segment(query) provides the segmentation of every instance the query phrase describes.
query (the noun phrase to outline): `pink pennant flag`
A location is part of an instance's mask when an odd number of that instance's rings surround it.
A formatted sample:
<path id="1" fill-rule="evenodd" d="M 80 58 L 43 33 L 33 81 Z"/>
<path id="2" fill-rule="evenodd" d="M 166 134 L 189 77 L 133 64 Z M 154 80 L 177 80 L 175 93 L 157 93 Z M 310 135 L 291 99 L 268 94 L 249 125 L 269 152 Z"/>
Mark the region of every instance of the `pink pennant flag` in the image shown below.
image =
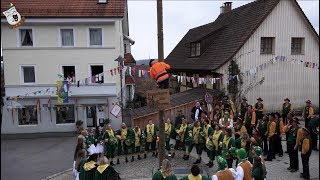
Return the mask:
<path id="1" fill-rule="evenodd" d="M 113 70 L 110 70 L 110 73 L 112 77 L 113 75 Z"/>
<path id="2" fill-rule="evenodd" d="M 120 73 L 120 67 L 117 67 L 118 73 L 119 75 Z"/>

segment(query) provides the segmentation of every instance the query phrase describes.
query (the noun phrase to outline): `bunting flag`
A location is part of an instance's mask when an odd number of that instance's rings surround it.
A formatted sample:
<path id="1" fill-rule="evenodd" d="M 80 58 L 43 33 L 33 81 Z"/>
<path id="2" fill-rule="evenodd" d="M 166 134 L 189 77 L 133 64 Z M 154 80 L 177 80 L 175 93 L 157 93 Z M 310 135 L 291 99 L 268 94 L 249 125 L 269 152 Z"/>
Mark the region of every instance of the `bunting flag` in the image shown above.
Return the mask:
<path id="1" fill-rule="evenodd" d="M 117 68 L 118 74 L 120 74 L 120 69 L 122 68 L 118 67 Z"/>
<path id="2" fill-rule="evenodd" d="M 52 114 L 51 110 L 52 106 L 51 103 L 51 99 L 49 98 L 48 102 L 48 106 L 50 117 L 51 123 L 52 121 Z"/>
<path id="3" fill-rule="evenodd" d="M 13 125 L 14 123 L 14 111 L 13 113 L 14 109 L 13 108 L 11 109 L 12 115 Z"/>
<path id="4" fill-rule="evenodd" d="M 39 117 L 40 123 L 41 121 L 41 106 L 40 99 L 38 99 L 37 102 L 36 106 L 37 104 L 37 110 L 39 114 L 40 119 Z"/>
<path id="5" fill-rule="evenodd" d="M 112 77 L 113 75 L 113 70 L 110 70 L 110 73 Z"/>

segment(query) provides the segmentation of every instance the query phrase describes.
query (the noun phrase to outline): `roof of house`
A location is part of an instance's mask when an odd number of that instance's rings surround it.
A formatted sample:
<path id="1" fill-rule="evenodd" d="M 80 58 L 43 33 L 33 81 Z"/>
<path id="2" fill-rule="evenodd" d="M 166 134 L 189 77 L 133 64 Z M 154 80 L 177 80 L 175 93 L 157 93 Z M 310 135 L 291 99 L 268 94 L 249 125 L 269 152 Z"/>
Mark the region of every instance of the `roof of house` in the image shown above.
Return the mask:
<path id="1" fill-rule="evenodd" d="M 12 1 L 18 12 L 24 17 L 94 17 L 98 18 L 109 17 L 123 17 L 125 10 L 125 0 L 107 0 L 106 4 L 102 3 L 98 3 L 98 0 L 17 0 L 13 1 L 7 0 L 1 0 L 1 12 L 3 12 L 9 9 L 9 5 Z M 1 17 L 5 16 L 1 13 Z"/>
<path id="2" fill-rule="evenodd" d="M 136 62 L 134 58 L 131 53 L 127 53 L 123 55 L 125 56 L 124 57 L 125 61 L 124 60 L 125 65 L 131 64 L 135 64 Z"/>
<path id="3" fill-rule="evenodd" d="M 255 1 L 234 9 L 228 12 L 220 14 L 214 22 L 191 29 L 187 33 L 168 56 L 165 61 L 170 64 L 173 70 L 202 70 L 207 71 L 212 70 L 216 70 L 228 61 L 231 60 L 240 49 L 277 5 L 280 0 L 257 0 Z M 207 48 L 203 50 L 202 54 L 197 57 L 189 57 L 190 53 L 190 43 L 194 42 L 198 42 L 205 39 L 209 41 Z M 318 36 L 316 32 L 296 1 L 293 0 L 299 8 L 298 9 L 304 16 L 316 35 Z"/>
<path id="4" fill-rule="evenodd" d="M 211 97 L 217 97 L 223 94 L 221 92 L 217 90 L 216 90 L 201 88 L 193 88 L 193 89 L 186 91 L 174 94 L 173 93 L 170 97 L 171 101 L 171 107 L 174 107 L 182 105 L 190 102 L 199 100 L 199 101 L 204 99 L 205 93 L 207 92 L 213 96 Z M 124 117 L 128 117 L 135 118 L 142 117 L 147 115 L 149 114 L 156 113 L 159 111 L 156 109 L 151 109 L 145 106 L 146 107 L 142 107 L 130 110 L 129 109 L 125 109 L 124 113 Z"/>

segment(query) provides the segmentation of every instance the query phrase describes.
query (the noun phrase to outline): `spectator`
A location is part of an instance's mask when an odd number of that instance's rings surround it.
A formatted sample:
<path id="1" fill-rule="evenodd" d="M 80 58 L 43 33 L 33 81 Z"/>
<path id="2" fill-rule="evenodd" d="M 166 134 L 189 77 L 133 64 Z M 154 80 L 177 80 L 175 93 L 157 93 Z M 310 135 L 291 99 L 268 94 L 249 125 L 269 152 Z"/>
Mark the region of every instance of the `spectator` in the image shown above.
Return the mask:
<path id="1" fill-rule="evenodd" d="M 217 156 L 216 160 L 217 158 L 218 169 L 216 174 L 212 176 L 212 180 L 231 180 L 237 177 L 237 172 L 232 168 L 228 168 L 227 161 L 223 158 L 221 156 Z"/>
<path id="2" fill-rule="evenodd" d="M 169 160 L 168 159 L 164 159 L 162 162 L 161 169 L 153 175 L 152 180 L 164 180 L 162 179 L 169 180 L 177 180 L 177 178 L 173 173 L 171 165 Z"/>
<path id="3" fill-rule="evenodd" d="M 209 180 L 209 177 L 203 176 L 200 174 L 200 169 L 197 165 L 193 165 L 191 168 L 191 174 L 188 175 L 182 178 L 181 180 Z"/>
<path id="4" fill-rule="evenodd" d="M 74 179 L 79 180 L 79 172 L 80 174 L 79 170 L 80 171 L 79 167 L 80 163 L 83 164 L 86 162 L 86 152 L 83 148 L 82 150 L 78 151 L 77 156 L 75 163 L 75 169 L 74 174 L 76 178 Z"/>
<path id="5" fill-rule="evenodd" d="M 193 121 L 197 121 L 201 119 L 201 116 L 203 111 L 200 105 L 200 102 L 196 102 L 196 105 L 192 108 L 191 113 L 191 117 Z"/>
<path id="6" fill-rule="evenodd" d="M 120 180 L 120 178 L 119 174 L 115 171 L 113 167 L 109 165 L 108 159 L 104 156 L 100 158 L 98 162 L 99 166 L 98 166 L 96 171 L 95 174 L 95 180 Z"/>
<path id="7" fill-rule="evenodd" d="M 307 128 L 302 128 L 302 136 L 303 136 L 299 143 L 300 145 L 299 149 L 301 152 L 301 156 L 303 168 L 303 173 L 300 174 L 300 177 L 306 179 L 310 179 L 309 166 L 309 160 L 312 150 L 312 145 L 311 141 L 310 132 Z"/>
<path id="8" fill-rule="evenodd" d="M 235 180 L 247 180 L 252 179 L 252 166 L 250 162 L 246 159 L 247 155 L 245 149 L 241 148 L 237 150 L 236 151 L 237 157 L 239 161 L 239 164 L 237 164 L 237 169 L 236 167 L 237 174 L 237 178 L 236 176 Z"/>
<path id="9" fill-rule="evenodd" d="M 254 161 L 252 171 L 252 178 L 255 180 L 264 180 L 265 176 L 265 171 L 264 173 L 263 165 L 261 161 L 261 158 L 257 156 L 254 159 Z"/>

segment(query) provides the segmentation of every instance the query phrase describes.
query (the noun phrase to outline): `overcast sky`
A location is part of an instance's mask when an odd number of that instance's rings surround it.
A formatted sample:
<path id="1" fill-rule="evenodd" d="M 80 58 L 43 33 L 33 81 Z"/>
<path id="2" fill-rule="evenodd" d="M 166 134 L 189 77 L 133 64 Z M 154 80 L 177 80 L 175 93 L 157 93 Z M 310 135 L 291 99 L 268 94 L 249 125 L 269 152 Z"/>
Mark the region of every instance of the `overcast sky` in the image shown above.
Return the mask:
<path id="1" fill-rule="evenodd" d="M 166 57 L 183 37 L 189 29 L 212 22 L 217 18 L 220 13 L 220 7 L 225 1 L 214 0 L 200 1 L 196 0 L 192 1 L 167 0 L 163 0 L 163 14 L 164 36 L 164 57 Z M 143 0 L 145 1 L 128 0 L 129 12 L 129 25 L 130 37 L 135 40 L 135 44 L 132 47 L 132 54 L 136 60 L 152 58 L 157 58 L 157 17 L 156 0 L 149 1 Z M 300 0 L 298 2 L 308 18 L 318 33 L 319 33 L 319 0 Z M 233 1 L 232 5 L 232 9 L 253 1 L 237 1 Z"/>

